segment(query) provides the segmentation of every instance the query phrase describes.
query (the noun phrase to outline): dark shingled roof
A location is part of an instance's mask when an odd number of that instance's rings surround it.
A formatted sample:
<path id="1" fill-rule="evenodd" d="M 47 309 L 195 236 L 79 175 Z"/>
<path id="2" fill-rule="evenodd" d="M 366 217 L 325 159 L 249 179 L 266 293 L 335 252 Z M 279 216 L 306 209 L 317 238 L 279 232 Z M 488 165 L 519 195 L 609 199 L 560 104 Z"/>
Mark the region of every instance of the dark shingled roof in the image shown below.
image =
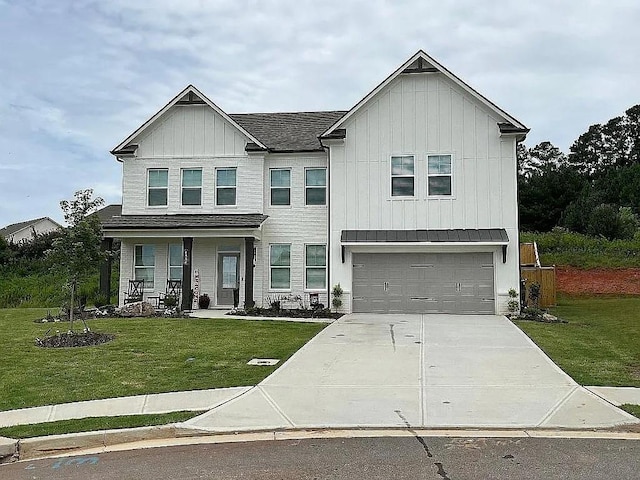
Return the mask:
<path id="1" fill-rule="evenodd" d="M 289 152 L 322 151 L 322 147 L 318 139 L 320 135 L 347 113 L 346 111 L 325 111 L 321 112 L 268 113 L 231 114 L 229 116 L 242 127 L 257 138 L 273 152 Z"/>
<path id="2" fill-rule="evenodd" d="M 452 229 L 448 230 L 342 230 L 341 242 L 345 243 L 372 242 L 485 242 L 508 243 L 509 239 L 505 229 Z"/>
<path id="3" fill-rule="evenodd" d="M 176 215 L 129 215 L 115 216 L 102 224 L 105 231 L 112 230 L 143 229 L 211 229 L 234 228 L 257 228 L 268 218 L 266 215 L 258 214 L 180 214 Z"/>
<path id="4" fill-rule="evenodd" d="M 93 213 L 92 215 L 97 215 L 100 220 L 103 224 L 108 221 L 114 216 L 120 216 L 122 209 L 122 205 L 116 204 L 112 204 L 106 206 L 99 210 Z"/>

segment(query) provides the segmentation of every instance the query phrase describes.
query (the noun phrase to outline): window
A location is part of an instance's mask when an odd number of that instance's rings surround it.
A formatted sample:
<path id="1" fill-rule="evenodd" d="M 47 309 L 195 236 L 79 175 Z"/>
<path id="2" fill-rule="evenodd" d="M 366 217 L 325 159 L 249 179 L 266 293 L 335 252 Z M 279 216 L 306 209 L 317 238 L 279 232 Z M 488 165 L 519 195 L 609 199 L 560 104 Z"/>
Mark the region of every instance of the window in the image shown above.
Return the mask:
<path id="1" fill-rule="evenodd" d="M 326 205 L 326 168 L 309 168 L 305 170 L 305 205 Z"/>
<path id="2" fill-rule="evenodd" d="M 202 169 L 182 169 L 182 205 L 201 205 L 202 183 Z"/>
<path id="3" fill-rule="evenodd" d="M 144 280 L 144 285 L 145 289 L 154 289 L 155 259 L 155 245 L 136 245 L 134 255 L 134 274 L 135 280 Z"/>
<path id="4" fill-rule="evenodd" d="M 181 244 L 169 244 L 168 267 L 168 280 L 182 280 L 182 269 L 183 261 L 182 256 L 183 252 L 183 248 Z"/>
<path id="5" fill-rule="evenodd" d="M 290 205 L 291 170 L 287 169 L 270 169 L 270 191 L 271 205 Z"/>
<path id="6" fill-rule="evenodd" d="M 452 195 L 452 159 L 451 155 L 428 155 L 428 196 L 448 196 Z"/>
<path id="7" fill-rule="evenodd" d="M 326 245 L 306 245 L 305 250 L 305 288 L 312 290 L 326 288 Z"/>
<path id="8" fill-rule="evenodd" d="M 168 169 L 148 169 L 148 206 L 167 206 L 168 176 Z"/>
<path id="9" fill-rule="evenodd" d="M 275 289 L 290 290 L 290 253 L 291 245 L 287 244 L 272 244 L 270 247 L 270 288 Z"/>
<path id="10" fill-rule="evenodd" d="M 227 206 L 231 206 L 236 205 L 236 189 L 237 175 L 236 168 L 221 168 L 216 170 L 216 205 Z"/>
<path id="11" fill-rule="evenodd" d="M 414 196 L 414 156 L 391 156 L 391 196 L 395 196 L 410 197 Z"/>

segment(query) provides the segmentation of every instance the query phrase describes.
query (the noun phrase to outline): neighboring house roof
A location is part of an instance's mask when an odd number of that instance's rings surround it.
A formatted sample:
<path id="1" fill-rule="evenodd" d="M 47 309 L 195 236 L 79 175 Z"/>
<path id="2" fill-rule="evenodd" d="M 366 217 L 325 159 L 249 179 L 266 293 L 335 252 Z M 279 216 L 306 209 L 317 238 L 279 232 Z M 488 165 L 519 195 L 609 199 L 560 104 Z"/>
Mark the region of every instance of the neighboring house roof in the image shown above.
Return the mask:
<path id="1" fill-rule="evenodd" d="M 129 215 L 115 216 L 103 223 L 103 230 L 149 229 L 183 229 L 222 228 L 258 228 L 269 217 L 261 214 L 178 214 L 176 215 Z"/>
<path id="2" fill-rule="evenodd" d="M 337 129 L 341 128 L 347 120 L 353 116 L 358 110 L 402 73 L 410 74 L 415 73 L 440 73 L 474 97 L 487 107 L 505 120 L 500 128 L 501 133 L 517 134 L 519 141 L 524 139 L 529 130 L 526 126 L 510 115 L 467 84 L 422 50 L 421 49 L 368 94 L 341 118 L 337 121 L 320 136 L 325 137 L 329 136 Z"/>
<path id="3" fill-rule="evenodd" d="M 323 149 L 318 136 L 343 116 L 347 111 L 322 111 L 318 112 L 265 113 L 230 114 L 230 117 L 261 140 L 267 146 L 268 150 L 275 152 L 289 152 L 322 151 Z"/>
<path id="4" fill-rule="evenodd" d="M 61 228 L 61 225 L 56 222 L 48 217 L 40 217 L 38 218 L 12 224 L 0 229 L 0 236 L 8 237 L 22 230 L 29 228 L 33 226 L 39 222 L 44 220 L 48 220 L 54 224 Z"/>
<path id="5" fill-rule="evenodd" d="M 97 215 L 99 218 L 101 223 L 103 224 L 108 221 L 115 216 L 120 216 L 122 211 L 122 205 L 116 204 L 112 204 L 106 206 L 99 210 L 93 213 L 92 215 Z"/>
<path id="6" fill-rule="evenodd" d="M 341 236 L 341 243 L 348 243 L 409 242 L 445 242 L 449 243 L 472 242 L 488 242 L 502 244 L 507 244 L 509 241 L 507 233 L 505 229 L 447 229 L 445 230 L 343 230 Z"/>

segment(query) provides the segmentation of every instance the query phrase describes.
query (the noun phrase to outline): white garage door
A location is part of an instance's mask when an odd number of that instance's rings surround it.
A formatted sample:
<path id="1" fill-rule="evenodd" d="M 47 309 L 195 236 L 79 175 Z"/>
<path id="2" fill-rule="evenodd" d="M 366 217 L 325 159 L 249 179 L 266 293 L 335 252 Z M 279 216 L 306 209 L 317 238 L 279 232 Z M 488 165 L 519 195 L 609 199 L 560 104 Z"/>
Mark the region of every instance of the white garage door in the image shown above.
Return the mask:
<path id="1" fill-rule="evenodd" d="M 352 308 L 353 312 L 385 313 L 442 313 L 495 314 L 493 253 L 407 253 L 387 254 L 353 253 L 353 287 Z"/>

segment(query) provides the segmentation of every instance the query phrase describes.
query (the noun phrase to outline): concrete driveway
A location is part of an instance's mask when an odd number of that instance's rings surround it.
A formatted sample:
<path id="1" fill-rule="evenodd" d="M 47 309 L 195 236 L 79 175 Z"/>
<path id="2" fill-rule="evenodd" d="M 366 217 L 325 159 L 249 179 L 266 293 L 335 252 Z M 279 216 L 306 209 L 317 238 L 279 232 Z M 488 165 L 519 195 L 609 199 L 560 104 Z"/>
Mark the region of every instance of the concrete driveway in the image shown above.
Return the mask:
<path id="1" fill-rule="evenodd" d="M 638 422 L 636 418 L 618 409 L 578 385 L 555 365 L 531 340 L 503 316 L 435 315 L 391 315 L 351 314 L 330 325 L 300 350 L 280 368 L 256 387 L 220 406 L 186 423 L 190 426 L 218 431 L 253 429 L 329 427 L 394 427 L 583 428 L 605 427 Z"/>

